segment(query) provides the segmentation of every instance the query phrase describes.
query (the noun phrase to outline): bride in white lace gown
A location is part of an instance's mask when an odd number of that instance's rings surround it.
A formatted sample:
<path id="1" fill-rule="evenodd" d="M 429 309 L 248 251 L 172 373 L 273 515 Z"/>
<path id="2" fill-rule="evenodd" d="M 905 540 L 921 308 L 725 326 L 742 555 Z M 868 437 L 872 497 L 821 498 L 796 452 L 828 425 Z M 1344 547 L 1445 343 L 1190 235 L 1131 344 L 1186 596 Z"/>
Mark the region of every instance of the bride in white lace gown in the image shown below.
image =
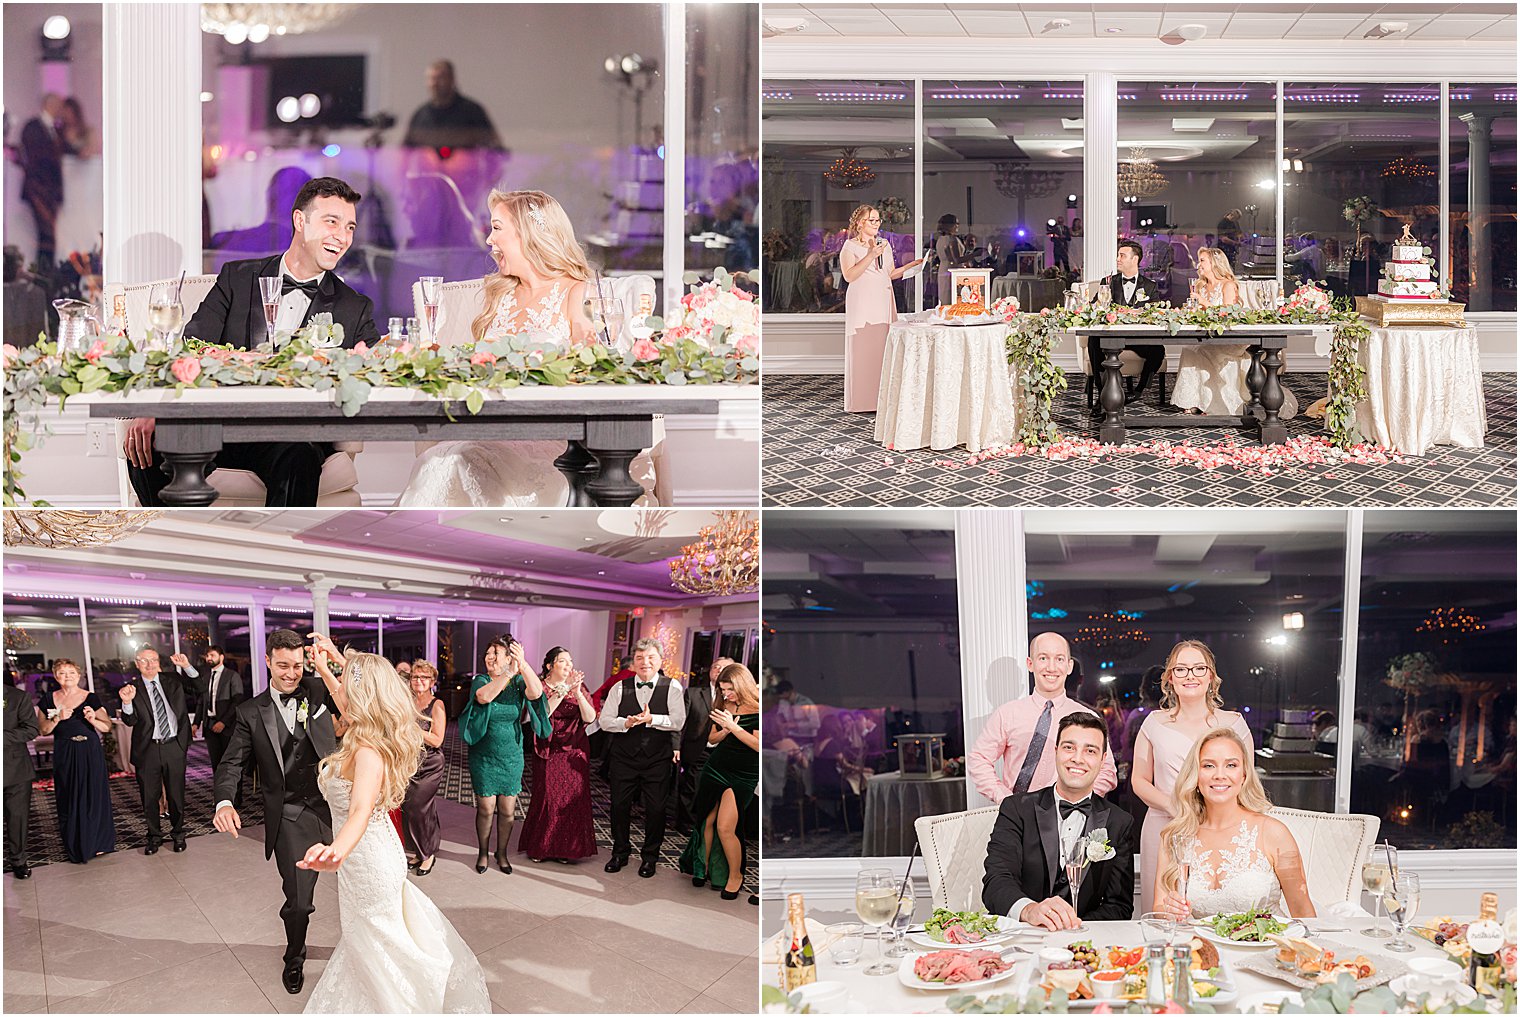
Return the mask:
<path id="1" fill-rule="evenodd" d="M 596 341 L 586 316 L 580 312 L 592 272 L 565 212 L 556 200 L 542 191 L 491 191 L 491 229 L 487 241 L 499 272 L 486 278 L 482 311 L 472 325 L 471 334 L 487 341 L 514 335 L 566 347 Z M 398 504 L 402 507 L 466 506 L 503 508 L 566 505 L 569 499 L 569 485 L 553 463 L 566 449 L 566 441 L 519 440 L 497 441 L 459 440 L 437 444 L 420 455 Z M 654 486 L 648 452 L 636 457 L 629 470 L 648 491 Z"/>
<path id="2" fill-rule="evenodd" d="M 305 1007 L 307 1013 L 480 1013 L 492 1010 L 483 972 L 473 953 L 436 906 L 408 880 L 405 852 L 387 810 L 399 804 L 420 756 L 421 736 L 404 686 L 389 662 L 373 654 L 356 654 L 345 667 L 349 726 L 339 750 L 319 764 L 318 786 L 330 806 L 335 834 L 332 845 L 314 844 L 298 866 L 338 872 L 340 940 Z"/>
<path id="3" fill-rule="evenodd" d="M 1236 732 L 1229 728 L 1215 728 L 1201 737 L 1183 765 L 1174 787 L 1173 820 L 1162 830 L 1155 910 L 1183 917 L 1202 917 L 1265 908 L 1280 914 L 1284 902 L 1292 917 L 1307 918 L 1316 914 L 1308 893 L 1304 863 L 1293 835 L 1282 822 L 1266 814 L 1271 807 L 1254 767 L 1252 755 Z M 1189 866 L 1186 886 L 1182 885 L 1180 860 Z"/>
<path id="4" fill-rule="evenodd" d="M 1182 348 L 1171 402 L 1176 406 L 1196 413 L 1214 415 L 1240 415 L 1250 399 L 1246 378 L 1251 363 L 1248 347 L 1244 345 L 1199 345 Z M 1223 251 L 1216 248 L 1201 248 L 1198 253 L 1198 276 L 1190 298 L 1196 305 L 1206 307 L 1240 305 L 1242 301 L 1239 284 Z M 1283 385 L 1284 402 L 1279 411 L 1280 418 L 1289 419 L 1298 413 L 1298 403 L 1292 392 Z"/>

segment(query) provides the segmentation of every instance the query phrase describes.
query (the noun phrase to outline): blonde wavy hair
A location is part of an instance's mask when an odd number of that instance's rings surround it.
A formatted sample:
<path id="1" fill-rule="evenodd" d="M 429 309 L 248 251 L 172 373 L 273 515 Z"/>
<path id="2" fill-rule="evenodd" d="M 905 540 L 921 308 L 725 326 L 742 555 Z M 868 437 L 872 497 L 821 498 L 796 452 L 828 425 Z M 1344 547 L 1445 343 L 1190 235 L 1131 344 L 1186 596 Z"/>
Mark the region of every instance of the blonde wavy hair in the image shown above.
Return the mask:
<path id="1" fill-rule="evenodd" d="M 1213 277 L 1221 281 L 1238 281 L 1235 275 L 1226 255 L 1221 249 L 1204 247 L 1198 250 L 1198 261 L 1201 266 L 1206 259 L 1208 261 Z"/>
<path id="2" fill-rule="evenodd" d="M 1159 885 L 1163 891 L 1171 893 L 1176 890 L 1180 876 L 1179 863 L 1196 837 L 1206 812 L 1205 800 L 1198 790 L 1201 754 L 1206 745 L 1218 739 L 1229 739 L 1241 752 L 1244 776 L 1238 794 L 1239 805 L 1249 812 L 1265 815 L 1272 807 L 1255 767 L 1252 750 L 1232 728 L 1217 728 L 1207 732 L 1198 739 L 1183 762 L 1174 785 L 1171 808 L 1174 818 L 1161 830 L 1160 841 L 1167 846 L 1168 864 L 1160 873 Z"/>
<path id="3" fill-rule="evenodd" d="M 1215 657 L 1205 643 L 1197 640 L 1184 640 L 1174 645 L 1165 662 L 1161 678 L 1162 698 L 1160 709 L 1171 713 L 1174 720 L 1181 705 L 1172 682 L 1172 670 L 1181 651 L 1188 648 L 1196 649 L 1203 657 L 1210 670 L 1210 682 L 1206 698 L 1210 715 L 1224 705 L 1221 693 L 1222 680 L 1218 672 Z"/>
<path id="4" fill-rule="evenodd" d="M 734 686 L 736 697 L 736 706 L 741 707 L 747 706 L 759 710 L 759 690 L 755 679 L 747 667 L 738 663 L 731 663 L 722 670 L 717 678 L 719 683 L 728 682 Z"/>
<path id="5" fill-rule="evenodd" d="M 342 685 L 347 696 L 347 708 L 343 713 L 348 726 L 338 750 L 323 760 L 342 774 L 360 747 L 368 747 L 380 754 L 383 764 L 383 778 L 375 808 L 389 810 L 399 807 L 420 760 L 422 739 L 410 690 L 387 660 L 375 654 L 349 652 L 346 656 Z"/>
<path id="6" fill-rule="evenodd" d="M 860 236 L 864 220 L 873 212 L 879 213 L 879 209 L 875 205 L 863 204 L 854 208 L 849 220 L 847 230 L 849 239 L 856 239 Z"/>
<path id="7" fill-rule="evenodd" d="M 499 206 L 514 224 L 524 255 L 536 272 L 547 277 L 565 277 L 579 281 L 590 280 L 592 272 L 583 250 L 576 239 L 573 226 L 563 208 L 551 195 L 537 190 L 505 191 L 493 188 L 488 199 L 488 208 L 493 214 Z M 482 311 L 472 323 L 472 335 L 477 339 L 486 332 L 495 316 L 500 299 L 522 281 L 499 271 L 484 277 Z"/>

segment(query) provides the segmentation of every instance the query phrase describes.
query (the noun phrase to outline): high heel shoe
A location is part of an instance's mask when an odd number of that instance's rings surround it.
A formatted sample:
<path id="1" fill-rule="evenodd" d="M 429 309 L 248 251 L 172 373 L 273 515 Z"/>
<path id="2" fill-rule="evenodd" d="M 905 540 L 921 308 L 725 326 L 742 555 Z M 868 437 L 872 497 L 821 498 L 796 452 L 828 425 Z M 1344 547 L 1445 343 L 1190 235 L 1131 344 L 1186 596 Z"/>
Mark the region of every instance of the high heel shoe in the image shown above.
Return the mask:
<path id="1" fill-rule="evenodd" d="M 496 861 L 501 872 L 509 875 L 513 873 L 513 868 L 509 861 L 506 860 L 499 856 L 497 856 Z"/>
<path id="2" fill-rule="evenodd" d="M 723 888 L 720 892 L 721 899 L 726 900 L 736 900 L 739 895 L 739 890 L 731 891 Z"/>
<path id="3" fill-rule="evenodd" d="M 705 877 L 693 876 L 691 882 L 693 887 L 703 887 L 706 883 Z"/>
<path id="4" fill-rule="evenodd" d="M 487 872 L 488 868 L 487 860 L 488 858 L 488 853 L 482 853 L 478 855 L 475 871 L 481 874 Z"/>
<path id="5" fill-rule="evenodd" d="M 420 864 L 414 869 L 416 876 L 426 876 L 431 872 L 436 864 L 436 857 L 435 855 L 425 868 Z"/>

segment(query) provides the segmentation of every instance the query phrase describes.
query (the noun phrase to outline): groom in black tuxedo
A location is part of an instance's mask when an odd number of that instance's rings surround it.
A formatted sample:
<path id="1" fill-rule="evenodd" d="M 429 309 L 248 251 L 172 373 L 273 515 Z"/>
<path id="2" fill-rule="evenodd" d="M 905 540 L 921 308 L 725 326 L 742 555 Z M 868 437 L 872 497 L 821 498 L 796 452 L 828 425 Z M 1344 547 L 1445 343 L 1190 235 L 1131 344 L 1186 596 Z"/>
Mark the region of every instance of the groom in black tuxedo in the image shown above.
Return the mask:
<path id="1" fill-rule="evenodd" d="M 296 864 L 313 844 L 332 842 L 331 813 L 317 786 L 317 763 L 338 748 L 333 726 L 334 704 L 320 677 L 303 678 L 307 643 L 294 631 L 282 629 L 270 632 L 266 641 L 270 688 L 236 707 L 231 737 L 215 774 L 215 827 L 236 837 L 242 821 L 233 803 L 252 756 L 264 798 L 266 859 L 273 854 L 282 878 L 285 901 L 280 913 L 286 929 L 283 983 L 289 993 L 299 993 L 303 987 L 307 929 L 312 911 L 317 870 L 298 868 Z"/>
<path id="2" fill-rule="evenodd" d="M 278 332 L 306 326 L 315 314 L 330 314 L 334 323 L 343 326 L 345 347 L 379 340 L 371 300 L 350 288 L 333 271 L 353 241 L 357 225 L 356 207 L 362 196 L 341 179 L 325 177 L 310 180 L 300 189 L 291 212 L 293 235 L 288 250 L 279 256 L 230 262 L 223 267 L 214 286 L 185 326 L 184 335 L 247 349 L 265 340 L 265 325 L 259 278 L 282 276 L 282 298 L 276 321 Z M 253 471 L 265 485 L 268 506 L 315 506 L 322 465 L 332 450 L 329 444 L 308 442 L 227 443 L 211 465 Z M 130 422 L 124 444 L 131 482 L 143 506 L 159 506 L 159 493 L 171 480 L 153 443 L 154 419 L 141 417 Z"/>
<path id="3" fill-rule="evenodd" d="M 982 901 L 991 913 L 1008 916 L 1052 930 L 1073 929 L 1081 920 L 1128 921 L 1133 916 L 1135 825 L 1128 813 L 1091 792 L 1107 751 L 1106 730 L 1100 717 L 1082 710 L 1060 719 L 1056 734 L 1056 785 L 1037 791 L 1009 796 L 1003 802 L 987 848 Z M 1103 828 L 1115 855 L 1110 859 L 1091 863 L 1082 881 L 1076 909 L 1072 906 L 1062 858 L 1079 837 Z"/>
<path id="4" fill-rule="evenodd" d="M 1144 248 L 1135 240 L 1124 240 L 1119 243 L 1116 255 L 1116 273 L 1102 280 L 1100 284 L 1109 290 L 1112 303 L 1125 306 L 1145 306 L 1160 300 L 1158 288 L 1154 282 L 1139 273 Z M 1152 377 L 1165 365 L 1165 346 L 1157 344 L 1126 345 L 1124 349 L 1140 356 L 1143 361 L 1142 372 L 1134 389 L 1126 395 L 1126 403 L 1132 403 L 1138 400 Z M 1089 361 L 1094 375 L 1100 375 L 1103 358 L 1098 336 L 1089 336 L 1087 340 Z"/>

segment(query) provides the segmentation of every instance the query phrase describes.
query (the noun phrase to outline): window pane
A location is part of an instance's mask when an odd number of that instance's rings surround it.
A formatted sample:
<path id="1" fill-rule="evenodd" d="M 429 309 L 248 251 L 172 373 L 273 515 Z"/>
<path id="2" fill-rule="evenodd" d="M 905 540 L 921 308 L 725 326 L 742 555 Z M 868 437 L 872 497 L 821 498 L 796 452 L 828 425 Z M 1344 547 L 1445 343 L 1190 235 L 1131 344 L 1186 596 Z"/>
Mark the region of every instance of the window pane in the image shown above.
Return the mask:
<path id="1" fill-rule="evenodd" d="M 1351 728 L 1354 745 L 1352 810 L 1381 817 L 1383 835 L 1397 846 L 1409 848 L 1515 848 L 1515 780 L 1516 652 L 1515 610 L 1516 521 L 1513 512 L 1367 512 L 1364 528 L 1356 711 Z"/>
<path id="2" fill-rule="evenodd" d="M 764 579 L 768 618 L 764 649 L 766 680 L 762 722 L 769 856 L 909 855 L 916 841 L 912 823 L 917 816 L 965 809 L 964 778 L 927 781 L 899 777 L 895 736 L 911 733 L 943 733 L 946 757 L 964 756 L 954 534 L 929 514 L 881 511 L 842 520 L 827 513 L 790 513 L 766 524 Z"/>
<path id="3" fill-rule="evenodd" d="M 1131 82 L 1119 84 L 1119 205 L 1122 237 L 1139 240 L 1145 249 L 1141 272 L 1157 283 L 1162 297 L 1180 305 L 1188 299 L 1201 248 L 1222 250 L 1239 279 L 1276 279 L 1277 269 L 1277 161 L 1275 85 L 1257 81 L 1187 82 Z M 1316 279 L 1322 271 L 1311 251 L 1295 264 Z M 1105 262 L 1090 279 L 1111 270 Z"/>
<path id="4" fill-rule="evenodd" d="M 879 203 L 892 196 L 909 206 L 914 192 L 914 95 L 912 83 L 903 81 L 777 80 L 762 87 L 764 202 L 762 246 L 765 264 L 763 311 L 795 313 L 844 313 L 844 286 L 837 259 L 851 211 L 861 203 Z M 912 249 L 912 218 L 884 229 L 902 261 Z"/>
<path id="5" fill-rule="evenodd" d="M 1322 251 L 1327 288 L 1337 296 L 1375 294 L 1391 242 L 1408 222 L 1415 236 L 1434 251 L 1439 265 L 1439 85 L 1431 84 L 1316 83 L 1285 85 L 1284 114 L 1284 158 L 1291 160 L 1285 178 L 1285 215 L 1290 235 L 1312 234 Z M 1352 214 L 1358 221 L 1347 219 L 1347 204 L 1366 199 Z"/>
<path id="6" fill-rule="evenodd" d="M 7 593 L 3 601 L 6 668 L 20 677 L 17 685 L 34 694 L 41 688 L 51 688 L 49 679 L 54 661 L 59 658 L 72 659 L 83 671 L 86 667 L 77 598 L 61 596 L 18 595 Z"/>
<path id="7" fill-rule="evenodd" d="M 50 303 L 57 298 L 97 299 L 100 294 L 101 233 L 103 228 L 103 174 L 101 156 L 102 92 L 102 4 L 53 3 L 45 5 L 5 4 L 3 9 L 6 130 L 4 241 L 5 247 L 3 336 L 5 344 L 30 345 L 44 331 L 55 337 L 58 318 Z"/>
<path id="8" fill-rule="evenodd" d="M 1516 307 L 1516 85 L 1450 85 L 1450 216 L 1451 256 L 1446 265 L 1454 300 L 1465 303 L 1469 310 L 1515 311 Z M 1480 223 L 1474 250 L 1472 223 Z"/>
<path id="9" fill-rule="evenodd" d="M 753 4 L 687 5 L 686 232 L 686 269 L 707 275 L 720 264 L 732 272 L 752 272 L 759 264 L 758 196 L 758 6 Z"/>
<path id="10" fill-rule="evenodd" d="M 1161 699 L 1161 666 L 1177 641 L 1202 640 L 1214 654 L 1225 708 L 1242 713 L 1257 746 L 1257 767 L 1270 798 L 1278 805 L 1322 811 L 1334 810 L 1334 758 L 1314 751 L 1306 716 L 1335 707 L 1338 700 L 1344 563 L 1344 515 L 1338 511 L 1259 511 L 1247 514 L 1213 511 L 1131 514 L 1116 533 L 1106 511 L 1088 514 L 1092 527 L 1066 513 L 1030 511 L 1025 518 L 1031 636 L 1053 630 L 1071 641 L 1075 662 L 1067 693 L 1101 712 L 1109 726 L 1121 779 L 1115 798 L 1138 819 L 1146 809 L 1128 784 L 1136 732 Z"/>

